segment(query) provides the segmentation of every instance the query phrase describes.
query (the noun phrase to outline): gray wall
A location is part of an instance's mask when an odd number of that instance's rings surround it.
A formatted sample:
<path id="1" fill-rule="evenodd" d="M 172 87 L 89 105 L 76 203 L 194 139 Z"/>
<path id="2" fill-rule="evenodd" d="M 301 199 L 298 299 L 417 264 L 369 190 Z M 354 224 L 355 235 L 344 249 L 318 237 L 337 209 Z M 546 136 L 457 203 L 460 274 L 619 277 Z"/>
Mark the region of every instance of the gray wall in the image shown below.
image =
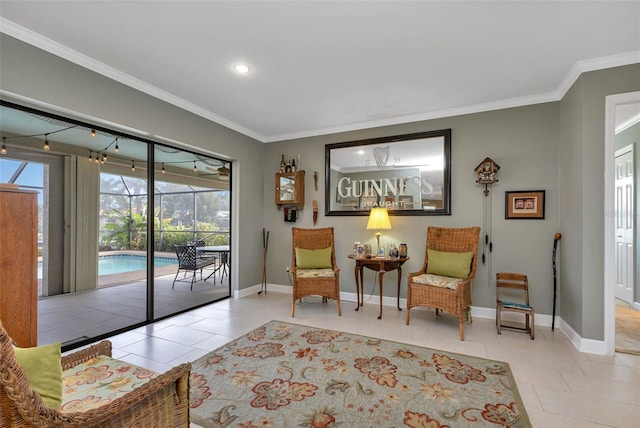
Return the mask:
<path id="1" fill-rule="evenodd" d="M 604 340 L 604 287 L 616 279 L 604 278 L 604 152 L 605 130 L 605 96 L 640 90 L 640 64 L 626 66 L 585 73 L 575 83 L 560 103 L 560 119 L 559 164 L 561 203 L 560 207 L 562 240 L 560 250 L 561 268 L 560 315 L 583 339 Z"/>
<path id="2" fill-rule="evenodd" d="M 234 221 L 243 226 L 235 228 L 236 233 L 233 237 L 234 251 L 241 253 L 241 263 L 237 279 L 240 289 L 260 283 L 262 268 L 262 250 L 260 240 L 262 228 L 262 165 L 265 146 L 260 142 L 88 70 L 4 34 L 0 34 L 0 88 L 4 91 L 32 99 L 55 107 L 52 111 L 63 109 L 147 132 L 145 137 L 153 139 L 154 135 L 178 141 L 209 153 L 226 155 L 234 161 L 233 170 Z"/>
<path id="3" fill-rule="evenodd" d="M 366 230 L 366 217 L 324 217 L 324 144 L 446 128 L 452 128 L 452 215 L 443 217 L 392 217 L 393 229 L 382 234 L 382 242 L 407 242 L 412 259 L 404 266 L 407 273 L 420 267 L 424 254 L 427 225 L 452 226 L 482 225 L 483 187 L 475 183 L 474 167 L 488 155 L 501 166 L 499 182 L 491 187 L 494 250 L 487 265 L 479 264 L 473 292 L 473 305 L 490 308 L 495 306 L 494 272 L 510 270 L 527 273 L 531 280 L 533 305 L 539 313 L 550 314 L 552 302 L 551 252 L 554 234 L 561 231 L 559 315 L 583 338 L 602 340 L 604 325 L 603 230 L 604 226 L 604 127 L 606 95 L 640 90 L 640 64 L 583 74 L 560 102 L 391 126 L 276 143 L 264 144 L 87 70 L 5 35 L 0 35 L 1 89 L 52 105 L 182 142 L 210 153 L 228 156 L 234 160 L 234 244 L 239 256 L 238 284 L 240 289 L 260 283 L 262 262 L 261 227 L 270 229 L 269 268 L 267 274 L 269 283 L 288 284 L 285 268 L 291 261 L 291 224 L 283 222 L 283 212 L 277 210 L 274 201 L 274 178 L 282 152 L 288 157 L 301 155 L 301 167 L 306 170 L 306 203 L 295 226 L 312 227 L 312 199 L 319 201 L 320 213 L 317 227 L 334 226 L 341 268 L 341 289 L 346 292 L 355 292 L 352 265 L 346 258 L 354 241 L 374 242 L 374 233 Z M 504 220 L 504 191 L 509 190 L 546 190 L 546 220 Z M 313 189 L 313 171 L 320 175 L 318 192 Z M 384 295 L 395 296 L 394 286 L 387 286 Z M 367 276 L 365 290 L 370 294 L 372 278 Z"/>
<path id="4" fill-rule="evenodd" d="M 483 224 L 483 186 L 477 184 L 474 169 L 487 155 L 500 165 L 499 182 L 492 186 L 489 200 L 493 214 L 493 252 L 490 257 L 491 265 L 479 263 L 473 290 L 473 306 L 495 308 L 495 272 L 514 271 L 528 274 L 532 288 L 533 306 L 541 313 L 551 314 L 552 298 L 552 273 L 550 260 L 553 238 L 559 227 L 557 146 L 558 142 L 558 102 L 538 105 L 378 128 L 268 144 L 264 166 L 264 220 L 271 233 L 269 260 L 270 264 L 269 283 L 288 284 L 285 268 L 291 263 L 291 226 L 312 227 L 312 200 L 317 199 L 321 211 L 316 227 L 335 226 L 336 240 L 342 292 L 355 293 L 354 264 L 347 258 L 354 241 L 369 242 L 375 247 L 374 231 L 366 230 L 367 216 L 324 217 L 324 144 L 450 128 L 452 129 L 452 216 L 391 216 L 392 230 L 382 232 L 381 242 L 407 243 L 411 260 L 404 265 L 403 271 L 408 273 L 419 269 L 424 261 L 426 234 L 428 225 L 458 227 Z M 274 177 L 282 154 L 287 158 L 300 155 L 302 168 L 306 171 L 306 204 L 295 224 L 283 222 L 283 213 L 275 207 L 273 192 Z M 535 190 L 546 189 L 546 220 L 504 220 L 505 190 Z M 387 276 L 384 292 L 386 296 L 396 296 L 393 273 Z M 370 271 L 365 279 L 365 289 L 368 295 L 373 287 L 373 275 Z M 318 172 L 320 178 L 318 191 L 313 190 L 313 171 Z M 406 278 L 402 279 L 401 297 L 406 297 Z"/>

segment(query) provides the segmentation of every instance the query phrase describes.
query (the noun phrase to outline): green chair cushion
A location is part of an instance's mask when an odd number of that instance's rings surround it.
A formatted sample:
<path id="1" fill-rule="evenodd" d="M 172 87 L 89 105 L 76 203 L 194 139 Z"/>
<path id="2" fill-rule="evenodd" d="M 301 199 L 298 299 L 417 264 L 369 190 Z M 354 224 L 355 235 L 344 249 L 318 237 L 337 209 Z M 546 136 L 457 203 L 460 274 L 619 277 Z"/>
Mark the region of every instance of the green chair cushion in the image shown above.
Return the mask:
<path id="1" fill-rule="evenodd" d="M 300 269 L 318 269 L 333 268 L 331 257 L 332 251 L 332 247 L 312 250 L 313 249 L 304 249 L 295 247 L 296 261 L 296 267 Z"/>
<path id="2" fill-rule="evenodd" d="M 62 381 L 61 350 L 60 343 L 53 344 L 30 348 L 14 348 L 17 362 L 21 367 L 32 389 L 39 394 L 48 407 L 58 410 L 60 410 L 62 401 Z"/>
<path id="3" fill-rule="evenodd" d="M 427 249 L 428 255 L 427 273 L 457 278 L 465 278 L 469 275 L 471 268 L 471 263 L 473 256 L 473 252 L 463 252 L 459 253 L 455 252 L 442 252 L 430 249 Z"/>

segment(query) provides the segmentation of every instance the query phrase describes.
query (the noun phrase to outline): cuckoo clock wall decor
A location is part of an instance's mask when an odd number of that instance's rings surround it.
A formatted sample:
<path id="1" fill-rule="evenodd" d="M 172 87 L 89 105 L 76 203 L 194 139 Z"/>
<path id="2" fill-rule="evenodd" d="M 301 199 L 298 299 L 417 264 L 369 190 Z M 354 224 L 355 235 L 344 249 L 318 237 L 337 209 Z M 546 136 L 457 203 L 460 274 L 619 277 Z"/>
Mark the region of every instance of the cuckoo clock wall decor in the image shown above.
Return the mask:
<path id="1" fill-rule="evenodd" d="M 483 228 L 484 236 L 482 240 L 483 247 L 482 250 L 482 260 L 483 264 L 487 263 L 488 256 L 487 251 L 491 253 L 493 245 L 491 238 L 492 218 L 492 201 L 491 194 L 489 190 L 489 186 L 499 181 L 497 178 L 497 173 L 500 167 L 495 161 L 488 157 L 486 157 L 475 169 L 478 178 L 477 178 L 476 182 L 484 185 L 483 212 Z"/>

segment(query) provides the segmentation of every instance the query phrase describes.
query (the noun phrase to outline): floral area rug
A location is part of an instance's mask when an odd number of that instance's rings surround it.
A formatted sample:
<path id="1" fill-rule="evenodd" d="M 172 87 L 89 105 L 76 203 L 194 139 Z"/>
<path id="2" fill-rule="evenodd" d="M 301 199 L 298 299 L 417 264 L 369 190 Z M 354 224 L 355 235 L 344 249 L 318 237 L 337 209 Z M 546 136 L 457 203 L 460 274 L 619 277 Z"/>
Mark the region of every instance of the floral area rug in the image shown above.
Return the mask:
<path id="1" fill-rule="evenodd" d="M 507 363 L 334 331 L 276 321 L 272 321 L 193 362 L 190 383 L 191 421 L 204 427 L 277 427 L 430 427 L 531 427 L 530 423 Z"/>

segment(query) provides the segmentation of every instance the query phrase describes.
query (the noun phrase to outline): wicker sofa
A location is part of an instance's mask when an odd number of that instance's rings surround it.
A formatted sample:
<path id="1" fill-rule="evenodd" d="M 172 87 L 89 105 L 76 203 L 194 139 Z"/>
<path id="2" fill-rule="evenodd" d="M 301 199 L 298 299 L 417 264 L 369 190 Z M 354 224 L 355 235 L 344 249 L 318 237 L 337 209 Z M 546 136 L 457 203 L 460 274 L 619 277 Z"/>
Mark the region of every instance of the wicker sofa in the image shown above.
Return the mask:
<path id="1" fill-rule="evenodd" d="M 48 407 L 38 393 L 31 388 L 23 371 L 16 359 L 11 339 L 0 323 L 0 427 L 189 427 L 189 386 L 190 364 L 181 364 L 162 374 L 153 373 L 145 383 L 106 404 L 90 410 L 65 412 Z M 114 361 L 119 361 L 99 356 L 111 357 L 111 342 L 103 341 L 97 344 L 69 355 L 63 356 L 61 362 L 63 375 L 77 366 L 97 358 Z M 63 389 L 63 408 L 65 400 L 65 394 Z"/>

